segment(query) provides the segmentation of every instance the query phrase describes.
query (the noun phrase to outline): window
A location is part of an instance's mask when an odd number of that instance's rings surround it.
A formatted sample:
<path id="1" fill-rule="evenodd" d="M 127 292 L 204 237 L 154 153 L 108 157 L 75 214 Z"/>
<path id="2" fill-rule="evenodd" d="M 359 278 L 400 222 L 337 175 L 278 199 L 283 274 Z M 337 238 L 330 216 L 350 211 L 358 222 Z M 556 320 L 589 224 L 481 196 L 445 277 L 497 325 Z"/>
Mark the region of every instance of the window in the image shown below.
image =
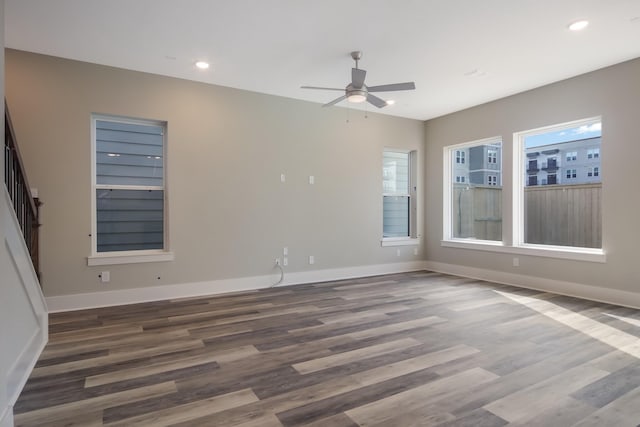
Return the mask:
<path id="1" fill-rule="evenodd" d="M 537 176 L 533 175 L 528 177 L 528 185 L 530 186 L 534 186 L 538 184 Z"/>
<path id="2" fill-rule="evenodd" d="M 601 120 L 597 118 L 567 123 L 514 134 L 514 141 L 517 145 L 514 160 L 516 171 L 514 187 L 514 246 L 543 245 L 557 251 L 576 251 L 580 249 L 579 253 L 602 254 L 601 207 L 600 203 L 602 186 L 599 176 L 599 165 L 593 165 L 594 160 L 599 159 L 601 138 Z M 550 153 L 559 150 L 567 154 L 563 157 L 567 162 L 571 161 L 576 167 L 566 168 L 562 176 L 571 182 L 559 183 L 555 172 L 547 174 L 547 186 L 531 186 L 531 178 L 526 169 L 530 166 L 527 154 L 533 152 Z M 592 166 L 584 165 L 585 159 L 579 160 L 578 152 L 586 152 Z M 587 173 L 578 173 L 578 169 L 583 167 Z M 551 168 L 551 157 L 547 161 L 547 168 Z"/>
<path id="3" fill-rule="evenodd" d="M 417 153 L 413 151 L 409 152 L 385 150 L 383 156 L 383 239 L 417 238 L 417 225 L 416 214 L 417 210 L 416 185 Z"/>
<path id="4" fill-rule="evenodd" d="M 92 239 L 94 257 L 108 256 L 119 257 L 142 255 L 167 254 L 166 235 L 165 154 L 166 149 L 165 136 L 166 124 L 162 122 L 118 118 L 103 116 L 95 116 L 92 121 L 94 155 L 93 174 L 93 197 L 94 211 Z M 144 261 L 159 261 L 170 259 L 161 257 L 148 257 Z M 97 262 L 92 264 L 90 256 L 90 266 L 110 262 Z M 125 262 L 141 262 L 142 259 L 134 261 L 120 261 Z"/>
<path id="5" fill-rule="evenodd" d="M 456 163 L 460 164 L 464 164 L 465 162 L 465 152 L 463 151 L 456 151 Z"/>
<path id="6" fill-rule="evenodd" d="M 500 138 L 492 138 L 444 148 L 445 183 L 444 196 L 444 219 L 443 229 L 444 240 L 458 239 L 502 242 L 502 210 L 501 165 L 498 161 L 501 157 L 502 143 Z M 459 161 L 461 153 L 466 153 L 466 161 L 464 165 Z M 468 177 L 466 182 L 457 179 L 464 174 Z M 496 166 L 489 170 L 488 165 Z"/>
<path id="7" fill-rule="evenodd" d="M 557 184 L 557 175 L 555 174 L 548 174 L 547 177 L 546 182 L 547 180 L 547 185 L 553 185 Z"/>
<path id="8" fill-rule="evenodd" d="M 497 164 L 497 150 L 493 149 L 488 149 L 487 154 L 488 152 L 488 163 L 491 164 Z"/>
<path id="9" fill-rule="evenodd" d="M 466 177 L 464 176 L 456 176 L 456 182 L 459 183 L 465 183 L 466 179 Z"/>

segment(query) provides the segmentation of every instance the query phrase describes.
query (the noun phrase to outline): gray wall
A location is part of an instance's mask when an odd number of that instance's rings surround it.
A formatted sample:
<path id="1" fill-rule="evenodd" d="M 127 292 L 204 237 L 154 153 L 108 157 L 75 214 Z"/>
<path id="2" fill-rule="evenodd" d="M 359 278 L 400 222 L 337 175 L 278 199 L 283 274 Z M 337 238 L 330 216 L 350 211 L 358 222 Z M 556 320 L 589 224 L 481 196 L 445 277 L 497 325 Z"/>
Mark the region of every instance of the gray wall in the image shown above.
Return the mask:
<path id="1" fill-rule="evenodd" d="M 424 158 L 424 129 L 423 122 L 370 113 L 367 119 L 361 113 L 340 108 L 322 108 L 316 104 L 11 50 L 6 50 L 7 98 L 30 180 L 42 199 L 42 275 L 45 294 L 49 296 L 273 274 L 274 257 L 281 256 L 284 245 L 290 249 L 288 272 L 367 265 L 419 260 L 411 247 L 403 247 L 399 258 L 395 248 L 382 248 L 382 155 L 384 146 L 418 150 L 419 159 Z M 173 262 L 94 267 L 85 265 L 90 251 L 91 214 L 90 113 L 99 113 L 168 121 L 168 190 L 171 248 L 176 255 Z M 111 270 L 111 284 L 100 285 L 98 275 L 101 270 Z M 315 255 L 316 265 L 308 265 L 308 255 Z M 308 185 L 308 175 L 315 175 L 315 185 Z M 286 173 L 286 183 L 280 183 L 280 173 Z M 419 182 L 424 182 L 420 161 Z"/>
<path id="2" fill-rule="evenodd" d="M 634 173 L 640 153 L 640 134 L 638 126 L 638 115 L 640 111 L 640 59 L 631 61 L 432 120 L 425 124 L 427 146 L 425 154 L 426 167 L 425 234 L 427 257 L 430 261 L 559 280 L 640 293 L 640 270 L 637 266 L 638 240 L 637 218 L 640 211 L 640 199 Z M 500 135 L 503 139 L 503 171 L 512 171 L 512 136 L 514 132 L 590 117 L 602 115 L 602 169 L 603 247 L 607 257 L 606 263 L 584 262 L 519 255 L 520 267 L 512 267 L 513 255 L 473 250 L 442 247 L 440 243 L 442 238 L 443 165 L 442 154 L 444 146 Z M 504 237 L 507 244 L 512 242 L 512 179 L 510 173 L 503 173 Z"/>

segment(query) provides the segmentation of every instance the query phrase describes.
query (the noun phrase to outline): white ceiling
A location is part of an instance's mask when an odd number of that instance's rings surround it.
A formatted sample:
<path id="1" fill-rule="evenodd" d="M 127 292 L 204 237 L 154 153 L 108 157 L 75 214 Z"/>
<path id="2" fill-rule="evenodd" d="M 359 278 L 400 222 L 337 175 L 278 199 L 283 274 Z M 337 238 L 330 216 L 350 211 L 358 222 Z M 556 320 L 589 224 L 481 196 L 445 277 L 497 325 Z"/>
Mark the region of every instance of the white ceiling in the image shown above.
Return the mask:
<path id="1" fill-rule="evenodd" d="M 300 89 L 301 85 L 344 87 L 350 81 L 350 70 L 353 65 L 349 51 L 363 50 L 360 67 L 368 71 L 366 82 L 369 86 L 415 80 L 417 90 L 410 92 L 381 93 L 383 98 L 397 100 L 396 105 L 385 107 L 380 113 L 425 120 L 640 56 L 640 0 L 188 0 L 5 0 L 5 43 L 7 47 L 73 59 L 322 103 L 330 101 L 341 93 Z M 589 18 L 590 26 L 579 34 L 569 31 L 566 25 L 580 18 Z M 194 62 L 201 59 L 209 61 L 213 66 L 207 71 L 196 70 Z"/>

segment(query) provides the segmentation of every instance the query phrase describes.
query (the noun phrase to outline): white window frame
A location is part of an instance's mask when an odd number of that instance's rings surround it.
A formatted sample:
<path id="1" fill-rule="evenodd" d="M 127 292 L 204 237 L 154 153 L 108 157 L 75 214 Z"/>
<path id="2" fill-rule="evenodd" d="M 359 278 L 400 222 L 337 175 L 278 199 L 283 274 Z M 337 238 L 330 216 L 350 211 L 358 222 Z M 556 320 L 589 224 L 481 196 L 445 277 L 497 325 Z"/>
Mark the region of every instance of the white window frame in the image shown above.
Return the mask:
<path id="1" fill-rule="evenodd" d="M 504 226 L 502 231 L 503 241 L 486 240 L 471 238 L 464 238 L 454 237 L 453 233 L 452 212 L 452 186 L 454 174 L 452 156 L 466 148 L 481 145 L 489 145 L 498 143 L 503 144 L 502 137 L 496 136 L 494 137 L 486 138 L 454 145 L 447 146 L 443 147 L 443 238 L 440 245 L 444 246 L 470 248 L 477 248 L 483 245 L 493 247 L 504 246 Z M 504 217 L 504 204 L 503 206 L 503 219 Z"/>
<path id="2" fill-rule="evenodd" d="M 88 266 L 124 264 L 151 262 L 174 261 L 174 255 L 170 250 L 168 228 L 169 224 L 167 178 L 167 123 L 163 121 L 140 119 L 119 116 L 98 114 L 92 114 L 91 119 L 91 248 L 91 254 L 87 258 Z M 160 126 L 164 127 L 163 140 L 163 186 L 98 185 L 96 181 L 96 127 L 97 121 L 108 121 L 120 123 L 155 126 Z M 164 219 L 163 238 L 164 249 L 125 251 L 97 252 L 97 210 L 96 191 L 102 188 L 136 190 L 163 190 L 163 215 Z"/>
<path id="3" fill-rule="evenodd" d="M 525 243 L 524 228 L 524 192 L 525 162 L 526 156 L 524 148 L 525 138 L 531 135 L 560 131 L 566 129 L 589 125 L 593 123 L 602 121 L 601 117 L 590 118 L 517 132 L 513 133 L 513 183 L 512 208 L 513 216 L 512 221 L 513 253 L 558 258 L 597 262 L 606 262 L 606 258 L 604 248 L 588 248 L 535 244 Z"/>
<path id="4" fill-rule="evenodd" d="M 394 194 L 382 193 L 381 201 L 383 201 L 385 196 L 396 196 L 409 197 L 409 235 L 400 237 L 382 237 L 380 241 L 382 247 L 393 246 L 416 246 L 420 244 L 419 240 L 418 229 L 417 209 L 418 205 L 417 194 L 418 160 L 418 154 L 417 150 L 413 150 L 389 147 L 385 147 L 383 152 L 394 152 L 407 154 L 409 158 L 409 169 L 408 173 L 409 177 L 408 190 L 408 194 Z"/>

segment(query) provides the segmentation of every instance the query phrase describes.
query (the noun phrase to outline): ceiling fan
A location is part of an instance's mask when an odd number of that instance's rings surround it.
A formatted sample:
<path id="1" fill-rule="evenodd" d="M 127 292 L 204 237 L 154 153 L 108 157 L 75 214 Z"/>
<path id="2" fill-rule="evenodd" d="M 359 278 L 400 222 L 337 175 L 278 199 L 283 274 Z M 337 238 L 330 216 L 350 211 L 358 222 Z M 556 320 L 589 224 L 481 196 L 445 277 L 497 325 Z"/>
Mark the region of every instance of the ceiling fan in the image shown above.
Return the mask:
<path id="1" fill-rule="evenodd" d="M 366 71 L 358 68 L 358 62 L 362 56 L 362 52 L 356 50 L 350 54 L 355 62 L 355 68 L 352 68 L 352 81 L 344 89 L 338 88 L 332 88 L 309 86 L 300 86 L 304 89 L 332 90 L 337 91 L 344 91 L 344 95 L 339 97 L 328 103 L 322 106 L 326 107 L 334 105 L 344 100 L 354 103 L 360 103 L 366 101 L 379 108 L 385 107 L 388 103 L 384 100 L 372 94 L 372 92 L 384 92 L 410 90 L 415 90 L 415 82 L 398 83 L 374 86 L 366 86 L 364 83 Z"/>

